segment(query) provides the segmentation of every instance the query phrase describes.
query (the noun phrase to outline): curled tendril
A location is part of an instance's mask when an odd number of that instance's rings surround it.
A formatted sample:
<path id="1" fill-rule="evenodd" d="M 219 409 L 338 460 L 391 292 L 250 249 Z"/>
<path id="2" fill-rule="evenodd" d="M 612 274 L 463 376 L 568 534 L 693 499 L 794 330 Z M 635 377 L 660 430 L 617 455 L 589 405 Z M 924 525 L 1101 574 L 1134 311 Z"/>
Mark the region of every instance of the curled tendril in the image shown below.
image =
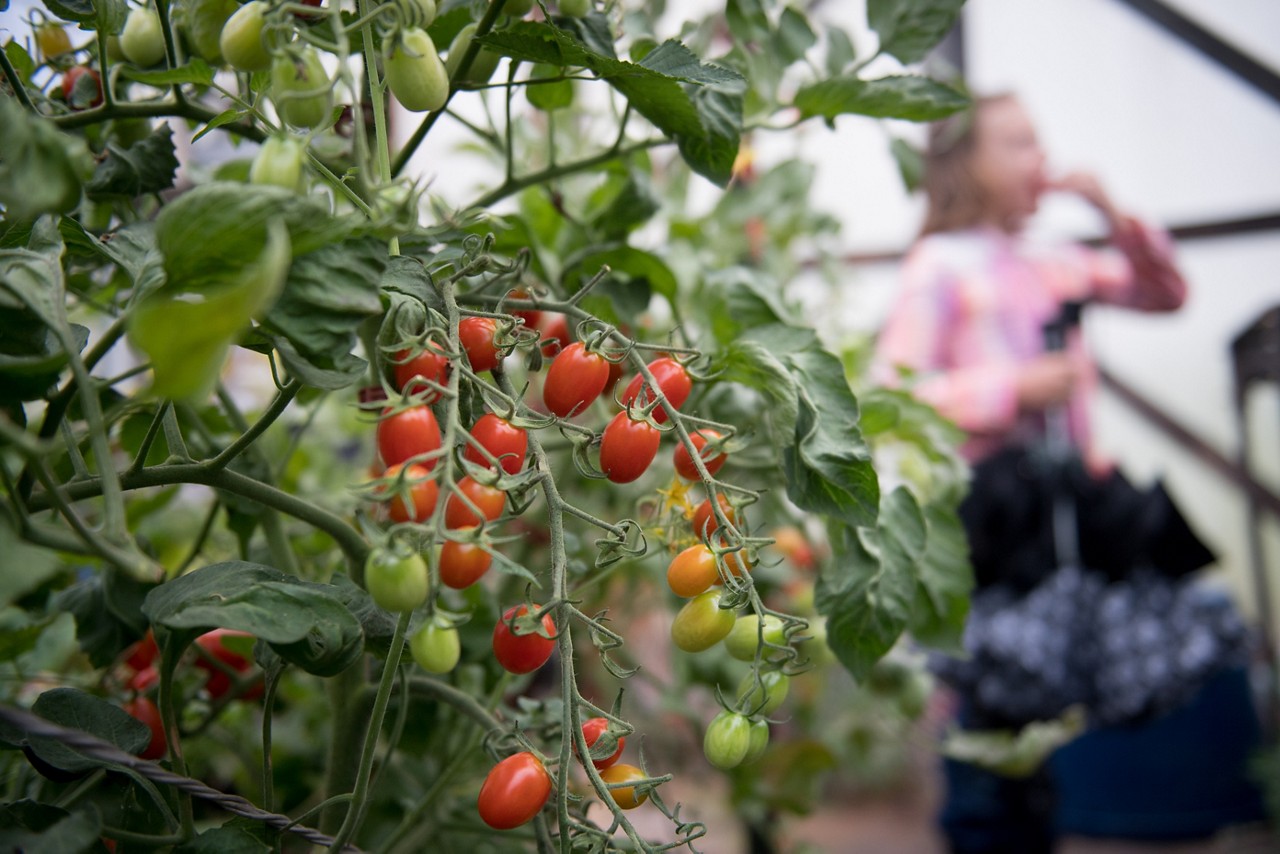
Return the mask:
<path id="1" fill-rule="evenodd" d="M 633 519 L 624 519 L 619 521 L 609 535 L 596 540 L 598 552 L 595 564 L 596 568 L 602 569 L 622 560 L 643 556 L 647 551 L 647 540 L 640 524 Z"/>

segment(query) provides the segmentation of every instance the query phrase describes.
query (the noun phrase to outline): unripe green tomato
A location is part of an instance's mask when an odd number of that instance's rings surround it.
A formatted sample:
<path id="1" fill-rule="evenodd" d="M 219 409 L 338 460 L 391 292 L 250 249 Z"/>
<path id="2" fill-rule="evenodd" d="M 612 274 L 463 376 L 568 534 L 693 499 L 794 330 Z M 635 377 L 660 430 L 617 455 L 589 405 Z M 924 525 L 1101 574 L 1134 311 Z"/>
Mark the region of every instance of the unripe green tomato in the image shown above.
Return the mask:
<path id="1" fill-rule="evenodd" d="M 280 186 L 295 191 L 301 188 L 305 147 L 302 140 L 289 135 L 280 134 L 271 136 L 263 143 L 250 168 L 249 179 L 251 184 Z"/>
<path id="2" fill-rule="evenodd" d="M 419 628 L 410 639 L 410 649 L 415 662 L 421 667 L 431 673 L 442 674 L 452 671 L 460 659 L 460 646 L 459 633 L 455 627 L 443 624 L 434 619 Z"/>
<path id="3" fill-rule="evenodd" d="M 518 18 L 523 17 L 531 11 L 534 5 L 535 0 L 508 0 L 503 9 L 505 14 Z"/>
<path id="4" fill-rule="evenodd" d="M 827 642 L 826 616 L 810 618 L 808 630 L 804 633 L 810 637 L 798 645 L 798 650 L 804 655 L 809 657 L 815 665 L 822 665 L 834 663 L 837 659 Z"/>
<path id="5" fill-rule="evenodd" d="M 454 79 L 462 59 L 472 42 L 478 25 L 473 22 L 463 27 L 451 42 L 445 64 L 446 71 L 450 79 Z M 501 58 L 499 54 L 481 47 L 462 80 L 474 84 L 485 84 L 492 76 Z"/>
<path id="6" fill-rule="evenodd" d="M 56 57 L 72 52 L 73 48 L 68 34 L 63 26 L 49 20 L 35 29 L 36 42 L 42 56 L 47 59 Z"/>
<path id="7" fill-rule="evenodd" d="M 449 77 L 429 35 L 422 29 L 412 28 L 404 31 L 400 40 L 385 63 L 385 73 L 387 85 L 396 100 L 406 109 L 413 112 L 436 111 L 443 107 L 449 95 Z"/>
<path id="8" fill-rule="evenodd" d="M 374 550 L 368 557 L 365 567 L 365 580 L 366 588 L 377 605 L 389 611 L 400 612 L 413 610 L 425 602 L 429 592 L 429 574 L 426 562 L 417 554 L 398 555 L 380 550 Z"/>
<path id="9" fill-rule="evenodd" d="M 569 17 L 583 17 L 587 15 L 591 8 L 591 4 L 590 0 L 559 0 L 559 10 L 562 15 Z"/>
<path id="10" fill-rule="evenodd" d="M 709 648 L 727 636 L 737 620 L 733 611 L 719 608 L 722 591 L 714 589 L 700 594 L 686 602 L 674 619 L 671 631 L 672 639 L 677 647 L 687 652 L 699 652 Z"/>
<path id="11" fill-rule="evenodd" d="M 767 671 L 760 674 L 760 684 L 757 685 L 752 674 L 748 673 L 739 684 L 738 695 L 744 708 L 754 714 L 767 716 L 777 710 L 786 699 L 789 689 L 789 677 L 779 671 Z"/>
<path id="12" fill-rule="evenodd" d="M 272 99 L 281 118 L 293 128 L 310 129 L 321 126 L 329 117 L 332 105 L 330 81 L 314 48 L 307 47 L 295 55 L 280 55 L 272 61 Z"/>
<path id="13" fill-rule="evenodd" d="M 184 33 L 187 44 L 204 59 L 214 65 L 224 64 L 220 44 L 220 37 L 227 21 L 240 7 L 236 0 L 177 0 L 172 7 L 172 21 Z"/>
<path id="14" fill-rule="evenodd" d="M 238 70 L 250 72 L 265 70 L 271 66 L 271 57 L 266 48 L 264 37 L 264 18 L 268 7 L 264 0 L 252 0 L 241 7 L 228 18 L 222 29 L 219 40 L 221 53 L 226 62 Z"/>
<path id="15" fill-rule="evenodd" d="M 127 61 L 121 46 L 120 37 L 114 34 L 107 37 L 106 44 L 106 54 L 107 58 L 110 62 L 115 63 Z"/>
<path id="16" fill-rule="evenodd" d="M 759 718 L 750 721 L 750 738 L 749 745 L 746 755 L 742 760 L 742 764 L 749 764 L 755 762 L 762 756 L 768 745 L 770 732 L 767 721 Z"/>
<path id="17" fill-rule="evenodd" d="M 729 770 L 741 764 L 747 755 L 751 744 L 751 723 L 745 716 L 726 710 L 720 712 L 709 724 L 705 733 L 703 745 L 705 756 L 712 765 L 722 770 Z"/>
<path id="18" fill-rule="evenodd" d="M 736 620 L 732 629 L 725 639 L 725 647 L 731 656 L 741 661 L 751 661 L 755 658 L 759 637 L 760 617 L 753 613 L 741 616 Z M 774 615 L 770 614 L 764 616 L 763 638 L 766 642 L 785 646 L 785 636 L 781 619 Z M 767 658 L 778 651 L 766 647 L 762 651 L 762 657 Z"/>
<path id="19" fill-rule="evenodd" d="M 148 8 L 136 8 L 129 13 L 120 38 L 122 51 L 129 61 L 141 67 L 147 67 L 157 64 L 165 55 L 165 43 L 160 19 L 155 10 Z"/>

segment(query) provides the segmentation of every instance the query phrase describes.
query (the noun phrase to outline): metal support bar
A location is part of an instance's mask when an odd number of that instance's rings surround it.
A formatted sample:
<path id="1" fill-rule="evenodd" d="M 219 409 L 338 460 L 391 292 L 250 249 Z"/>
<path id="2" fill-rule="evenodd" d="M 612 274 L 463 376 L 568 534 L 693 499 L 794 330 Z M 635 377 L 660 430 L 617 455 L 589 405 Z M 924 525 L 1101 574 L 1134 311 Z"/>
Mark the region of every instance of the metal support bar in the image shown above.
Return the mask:
<path id="1" fill-rule="evenodd" d="M 1280 105 L 1280 74 L 1216 35 L 1197 22 L 1171 7 L 1161 0 L 1118 0 L 1132 9 L 1251 86 Z"/>

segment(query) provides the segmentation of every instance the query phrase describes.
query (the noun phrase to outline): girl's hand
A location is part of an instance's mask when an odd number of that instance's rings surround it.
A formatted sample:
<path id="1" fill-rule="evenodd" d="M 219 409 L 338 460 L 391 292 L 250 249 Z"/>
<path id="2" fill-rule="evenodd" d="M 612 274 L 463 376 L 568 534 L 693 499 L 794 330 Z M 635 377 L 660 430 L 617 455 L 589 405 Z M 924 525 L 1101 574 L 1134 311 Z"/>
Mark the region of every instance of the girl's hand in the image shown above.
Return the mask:
<path id="1" fill-rule="evenodd" d="M 1122 221 L 1123 217 L 1113 204 L 1110 198 L 1095 175 L 1087 172 L 1072 172 L 1065 175 L 1054 178 L 1049 181 L 1049 189 L 1077 195 L 1097 209 L 1106 219 L 1109 224 L 1114 225 Z"/>
<path id="2" fill-rule="evenodd" d="M 1081 376 L 1080 366 L 1072 356 L 1066 353 L 1045 353 L 1023 365 L 1016 381 L 1016 391 L 1019 409 L 1025 412 L 1037 412 L 1066 401 L 1072 394 Z"/>

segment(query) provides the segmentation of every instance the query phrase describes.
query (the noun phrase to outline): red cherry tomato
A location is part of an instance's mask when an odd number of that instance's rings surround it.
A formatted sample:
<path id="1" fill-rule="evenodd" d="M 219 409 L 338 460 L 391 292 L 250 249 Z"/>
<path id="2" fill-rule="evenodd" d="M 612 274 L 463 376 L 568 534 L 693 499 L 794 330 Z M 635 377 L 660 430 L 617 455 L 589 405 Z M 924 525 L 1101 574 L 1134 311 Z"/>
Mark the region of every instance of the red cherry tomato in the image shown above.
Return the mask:
<path id="1" fill-rule="evenodd" d="M 487 413 L 475 422 L 470 432 L 474 441 L 484 448 L 494 457 L 500 459 L 502 468 L 508 474 L 517 474 L 524 465 L 528 446 L 528 436 L 525 430 L 492 413 Z M 469 444 L 464 454 L 465 460 L 488 467 L 492 465 L 474 445 Z"/>
<path id="2" fill-rule="evenodd" d="M 538 326 L 541 337 L 540 346 L 545 357 L 554 357 L 570 345 L 571 340 L 566 317 L 560 313 L 544 313 Z"/>
<path id="3" fill-rule="evenodd" d="M 600 466 L 607 478 L 616 483 L 626 483 L 634 481 L 646 471 L 656 455 L 661 437 L 657 429 L 643 420 L 633 420 L 626 411 L 617 414 L 603 432 L 600 450 Z"/>
<path id="4" fill-rule="evenodd" d="M 395 359 L 394 372 L 397 388 L 404 392 L 414 380 L 427 380 L 442 386 L 447 382 L 451 363 L 447 357 L 429 345 L 427 349 L 411 358 L 408 350 L 397 353 Z M 422 401 L 429 404 L 440 397 L 439 392 L 429 391 Z"/>
<path id="5" fill-rule="evenodd" d="M 516 635 L 508 625 L 515 617 L 528 613 L 528 606 L 520 605 L 508 609 L 495 627 L 493 635 L 493 648 L 495 657 L 501 666 L 509 672 L 517 674 L 529 673 L 541 667 L 550 657 L 555 647 L 556 628 L 550 614 L 543 614 L 542 627 L 550 639 L 535 633 Z"/>
<path id="6" fill-rule="evenodd" d="M 159 653 L 153 631 L 149 628 L 143 638 L 131 645 L 126 651 L 125 664 L 136 672 L 141 671 L 153 665 Z"/>
<path id="7" fill-rule="evenodd" d="M 710 499 L 706 499 L 698 505 L 693 516 L 692 523 L 694 533 L 704 540 L 708 539 L 719 527 L 720 523 L 713 511 Z M 728 500 L 723 494 L 719 494 L 716 499 L 722 511 L 728 520 L 736 526 L 737 522 L 736 515 Z"/>
<path id="8" fill-rule="evenodd" d="M 502 830 L 511 829 L 527 823 L 539 813 L 551 795 L 552 781 L 542 762 L 531 753 L 526 751 L 507 757 L 492 768 L 482 785 L 478 798 L 477 807 L 482 820 L 492 828 Z"/>
<path id="9" fill-rule="evenodd" d="M 148 692 L 151 688 L 157 685 L 159 681 L 159 675 L 155 666 L 149 665 L 148 666 L 134 673 L 128 680 L 127 685 L 130 690 L 136 693 L 141 694 Z"/>
<path id="10" fill-rule="evenodd" d="M 692 443 L 698 451 L 709 474 L 715 475 L 727 460 L 727 454 L 723 453 L 711 458 L 702 452 L 709 441 L 721 438 L 721 434 L 717 431 L 706 429 L 691 433 L 690 438 Z M 684 443 L 678 443 L 672 456 L 675 470 L 680 477 L 690 480 L 699 480 L 699 475 L 694 462 Z"/>
<path id="11" fill-rule="evenodd" d="M 493 369 L 499 365 L 502 358 L 495 341 L 497 327 L 493 319 L 485 317 L 466 317 L 459 322 L 459 337 L 473 371 L 480 373 Z"/>
<path id="12" fill-rule="evenodd" d="M 73 66 L 64 73 L 62 84 L 62 93 L 68 105 L 74 110 L 80 110 L 100 106 L 103 101 L 100 75 L 96 70 L 82 66 Z M 87 75 L 92 82 L 92 89 L 88 89 L 88 84 L 81 85 L 80 97 L 76 97 L 77 81 L 82 77 Z M 86 88 L 90 94 L 85 96 Z"/>
<path id="13" fill-rule="evenodd" d="M 441 446 L 441 436 L 438 423 L 430 408 L 424 405 L 407 408 L 380 420 L 377 427 L 377 445 L 384 464 L 391 466 L 405 462 L 417 456 L 438 450 Z M 435 466 L 437 459 L 433 458 L 420 463 L 429 471 Z"/>
<path id="14" fill-rule="evenodd" d="M 687 400 L 692 388 L 692 383 L 685 368 L 679 363 L 667 356 L 650 362 L 647 367 L 657 383 L 659 388 L 673 408 L 677 409 Z M 632 380 L 624 392 L 621 401 L 624 406 L 646 406 L 654 400 L 652 392 L 644 381 L 643 376 L 638 374 Z M 658 406 L 653 413 L 654 420 L 658 423 L 665 423 L 667 416 L 665 410 Z"/>
<path id="15" fill-rule="evenodd" d="M 523 320 L 526 327 L 532 329 L 538 329 L 543 317 L 543 312 L 538 309 L 511 309 L 508 313 Z M 513 289 L 507 293 L 507 299 L 520 300 L 530 300 L 529 294 L 522 289 Z"/>
<path id="16" fill-rule="evenodd" d="M 253 667 L 252 661 L 224 644 L 227 638 L 252 638 L 248 633 L 219 627 L 196 638 L 196 644 L 207 654 L 242 675 L 247 674 Z M 226 696 L 232 688 L 232 681 L 229 675 L 200 656 L 196 661 L 196 666 L 208 671 L 205 687 L 211 697 L 217 699 Z M 250 700 L 262 697 L 263 687 L 260 680 L 241 694 L 242 699 Z"/>
<path id="17" fill-rule="evenodd" d="M 478 526 L 484 521 L 493 521 L 501 515 L 505 507 L 506 495 L 502 490 L 478 482 L 469 477 L 465 477 L 457 483 L 458 492 L 466 496 L 483 515 L 483 520 L 456 494 L 451 494 L 445 509 L 445 524 L 447 528 L 458 529 Z"/>
<path id="18" fill-rule="evenodd" d="M 466 543 L 448 540 L 442 546 L 439 558 L 439 570 L 441 582 L 448 587 L 455 589 L 465 589 L 480 579 L 490 568 L 493 560 L 492 555 L 476 543 Z"/>
<path id="19" fill-rule="evenodd" d="M 167 751 L 162 718 L 157 706 L 152 700 L 146 697 L 137 697 L 123 704 L 122 708 L 136 719 L 147 726 L 150 731 L 150 741 L 138 755 L 144 759 L 155 760 L 164 756 Z"/>
<path id="20" fill-rule="evenodd" d="M 590 749 L 608 729 L 609 721 L 603 717 L 595 717 L 584 722 L 582 726 L 585 742 Z M 623 751 L 625 743 L 625 737 L 618 737 L 616 748 L 611 755 L 603 758 L 592 758 L 593 765 L 598 769 L 605 769 L 616 763 Z"/>
<path id="21" fill-rule="evenodd" d="M 553 361 L 548 371 L 543 391 L 543 400 L 549 411 L 562 418 L 577 414 L 589 407 L 604 389 L 609 375 L 609 362 L 600 354 L 586 351 L 584 343 L 574 342 L 566 347 Z"/>
<path id="22" fill-rule="evenodd" d="M 388 502 L 387 511 L 392 521 L 400 523 L 411 521 L 426 522 L 434 512 L 438 497 L 438 486 L 429 476 L 429 468 L 418 464 L 410 464 L 406 470 L 403 479 L 403 488 Z M 393 484 L 404 466 L 401 462 L 389 467 L 382 476 Z M 379 487 L 378 492 L 382 490 L 394 487 Z M 404 499 L 407 493 L 409 503 Z M 408 509 L 411 502 L 413 511 Z"/>

